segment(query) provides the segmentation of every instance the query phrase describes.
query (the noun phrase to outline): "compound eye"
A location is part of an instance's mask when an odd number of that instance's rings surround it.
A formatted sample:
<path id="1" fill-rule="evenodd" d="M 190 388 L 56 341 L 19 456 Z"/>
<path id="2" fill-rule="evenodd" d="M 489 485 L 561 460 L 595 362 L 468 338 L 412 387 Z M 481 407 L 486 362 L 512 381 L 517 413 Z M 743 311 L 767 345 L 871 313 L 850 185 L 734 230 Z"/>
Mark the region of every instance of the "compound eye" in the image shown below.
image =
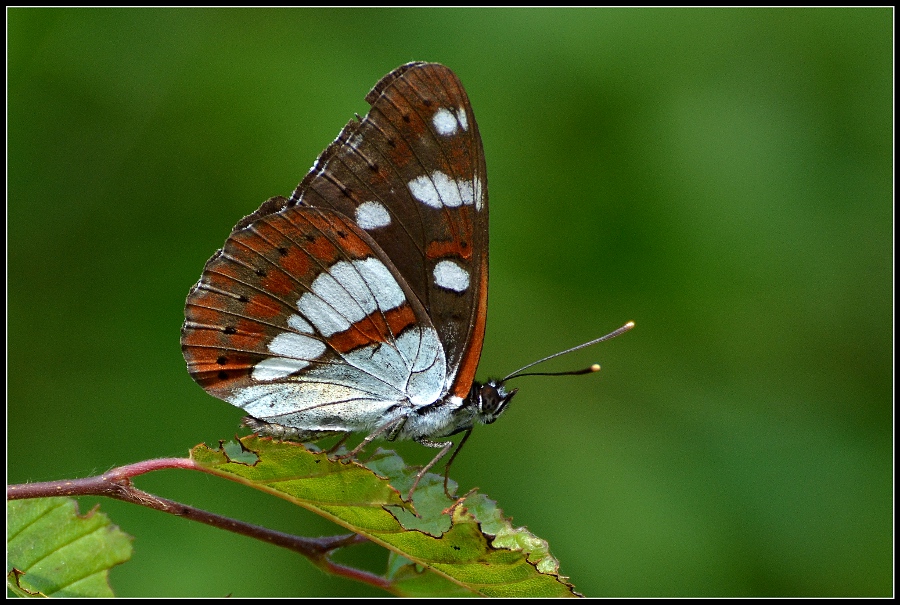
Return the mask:
<path id="1" fill-rule="evenodd" d="M 481 412 L 486 415 L 496 415 L 500 413 L 508 401 L 511 395 L 503 393 L 494 385 L 489 384 L 482 386 L 480 396 Z"/>

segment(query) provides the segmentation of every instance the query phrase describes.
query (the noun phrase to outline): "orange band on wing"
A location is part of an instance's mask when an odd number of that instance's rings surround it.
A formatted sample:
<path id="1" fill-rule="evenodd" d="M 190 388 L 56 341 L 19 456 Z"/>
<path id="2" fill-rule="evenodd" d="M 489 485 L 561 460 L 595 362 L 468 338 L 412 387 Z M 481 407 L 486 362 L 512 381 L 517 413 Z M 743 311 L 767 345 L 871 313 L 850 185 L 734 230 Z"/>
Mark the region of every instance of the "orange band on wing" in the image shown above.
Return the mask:
<path id="1" fill-rule="evenodd" d="M 442 258 L 452 256 L 456 256 L 460 258 L 467 259 L 471 258 L 472 252 L 471 247 L 464 241 L 452 240 L 454 241 L 434 241 L 429 243 L 426 252 L 426 257 L 432 259 Z"/>
<path id="2" fill-rule="evenodd" d="M 405 303 L 399 307 L 384 312 L 376 311 L 354 325 L 347 331 L 333 335 L 327 339 L 328 344 L 339 353 L 345 353 L 378 342 L 388 342 L 396 338 L 404 329 L 417 322 L 412 307 Z"/>

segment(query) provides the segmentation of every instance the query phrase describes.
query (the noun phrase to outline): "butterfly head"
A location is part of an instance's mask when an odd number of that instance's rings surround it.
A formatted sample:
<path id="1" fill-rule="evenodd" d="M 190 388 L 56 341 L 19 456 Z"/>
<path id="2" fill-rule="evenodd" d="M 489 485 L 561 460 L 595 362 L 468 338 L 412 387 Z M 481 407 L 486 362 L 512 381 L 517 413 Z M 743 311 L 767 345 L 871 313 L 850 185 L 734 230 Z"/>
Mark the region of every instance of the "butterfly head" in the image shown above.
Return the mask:
<path id="1" fill-rule="evenodd" d="M 477 405 L 476 420 L 483 424 L 492 424 L 505 410 L 518 389 L 507 391 L 502 382 L 497 380 L 489 380 L 484 384 L 474 383 L 470 398 Z"/>

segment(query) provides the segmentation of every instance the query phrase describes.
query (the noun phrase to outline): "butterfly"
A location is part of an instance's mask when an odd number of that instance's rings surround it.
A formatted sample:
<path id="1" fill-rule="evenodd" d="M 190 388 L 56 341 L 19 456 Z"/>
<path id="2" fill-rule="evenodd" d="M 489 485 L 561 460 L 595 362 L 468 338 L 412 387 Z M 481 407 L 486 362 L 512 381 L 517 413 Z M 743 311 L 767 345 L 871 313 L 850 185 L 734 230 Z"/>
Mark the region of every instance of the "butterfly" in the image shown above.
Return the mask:
<path id="1" fill-rule="evenodd" d="M 408 494 L 410 499 L 422 476 L 453 447 L 446 437 L 465 432 L 451 462 L 476 424 L 491 424 L 506 410 L 517 390 L 506 390 L 504 380 L 474 381 L 485 335 L 488 283 L 488 190 L 484 153 L 478 127 L 466 92 L 454 72 L 439 63 L 412 62 L 398 67 L 379 81 L 365 98 L 371 107 L 366 117 L 351 120 L 321 155 L 290 197 L 273 197 L 237 223 L 225 243 L 205 265 L 201 278 L 188 294 L 180 343 L 190 374 L 207 392 L 248 412 L 243 424 L 261 434 L 309 442 L 337 434 L 366 433 L 353 455 L 375 438 L 408 439 L 441 451 L 418 473 Z"/>

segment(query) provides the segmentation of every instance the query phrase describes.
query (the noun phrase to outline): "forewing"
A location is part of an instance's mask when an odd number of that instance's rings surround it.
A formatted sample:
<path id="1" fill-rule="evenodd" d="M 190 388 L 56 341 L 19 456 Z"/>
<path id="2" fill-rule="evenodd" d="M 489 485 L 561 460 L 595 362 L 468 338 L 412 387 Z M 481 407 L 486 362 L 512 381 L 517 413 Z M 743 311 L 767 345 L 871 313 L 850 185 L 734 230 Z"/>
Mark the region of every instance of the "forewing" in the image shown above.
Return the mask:
<path id="1" fill-rule="evenodd" d="M 486 170 L 480 134 L 466 92 L 452 70 L 434 63 L 409 63 L 386 75 L 365 98 L 372 107 L 362 120 L 352 120 L 322 155 L 291 196 L 291 201 L 305 206 L 334 209 L 351 218 L 378 243 L 420 302 L 436 328 L 446 354 L 450 393 L 465 398 L 471 386 L 481 351 L 486 319 L 488 264 L 488 203 Z"/>

